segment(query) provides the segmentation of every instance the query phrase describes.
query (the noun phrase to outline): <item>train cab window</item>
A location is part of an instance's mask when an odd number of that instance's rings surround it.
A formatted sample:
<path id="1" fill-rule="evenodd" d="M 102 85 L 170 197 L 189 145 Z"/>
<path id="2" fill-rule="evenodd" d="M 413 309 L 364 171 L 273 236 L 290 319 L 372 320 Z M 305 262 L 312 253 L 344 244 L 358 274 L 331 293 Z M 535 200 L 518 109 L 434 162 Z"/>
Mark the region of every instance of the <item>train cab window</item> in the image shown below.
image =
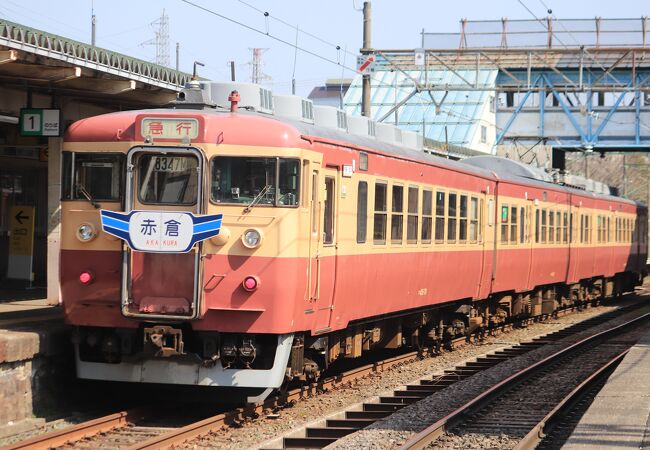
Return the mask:
<path id="1" fill-rule="evenodd" d="M 100 201 L 120 201 L 124 179 L 123 174 L 125 155 L 110 153 L 82 153 L 62 152 L 62 171 L 61 196 L 62 200 L 86 200 L 90 199 Z"/>
<path id="2" fill-rule="evenodd" d="M 535 213 L 535 242 L 538 243 L 540 242 L 540 210 L 536 208 Z"/>
<path id="3" fill-rule="evenodd" d="M 359 181 L 357 197 L 357 243 L 365 243 L 367 234 L 367 214 L 368 192 L 368 185 L 366 181 Z"/>
<path id="4" fill-rule="evenodd" d="M 432 196 L 432 191 L 428 190 L 423 190 L 422 201 L 422 219 L 421 238 L 421 242 L 427 244 L 431 243 L 432 235 Z"/>
<path id="5" fill-rule="evenodd" d="M 437 191 L 436 194 L 436 211 L 435 234 L 435 239 L 438 244 L 444 241 L 445 233 L 445 206 L 446 196 L 445 192 Z"/>
<path id="6" fill-rule="evenodd" d="M 169 154 L 163 155 L 143 154 L 138 157 L 136 164 L 138 170 L 139 190 L 139 198 L 142 203 L 153 204 L 166 204 L 187 205 L 196 204 L 198 192 L 198 158 L 193 155 Z"/>
<path id="7" fill-rule="evenodd" d="M 416 187 L 408 187 L 408 203 L 407 234 L 407 243 L 412 244 L 416 244 L 418 236 L 418 219 L 419 189 Z"/>
<path id="8" fill-rule="evenodd" d="M 467 195 L 460 195 L 459 202 L 459 241 L 463 242 L 467 241 L 467 219 L 468 215 L 467 204 Z"/>
<path id="9" fill-rule="evenodd" d="M 501 224 L 500 231 L 500 239 L 501 243 L 508 243 L 508 228 L 509 208 L 507 205 L 503 205 L 501 209 L 501 216 L 500 220 Z"/>
<path id="10" fill-rule="evenodd" d="M 401 244 L 403 237 L 403 219 L 404 205 L 403 196 L 404 190 L 403 186 L 394 185 L 392 188 L 392 197 L 391 220 L 391 244 Z"/>
<path id="11" fill-rule="evenodd" d="M 457 205 L 458 195 L 455 193 L 449 193 L 449 197 L 447 213 L 447 243 L 455 243 L 457 236 L 457 214 L 458 210 Z"/>
<path id="12" fill-rule="evenodd" d="M 375 199 L 373 233 L 373 238 L 374 244 L 386 244 L 387 212 L 387 185 L 383 183 L 375 183 Z"/>
<path id="13" fill-rule="evenodd" d="M 526 231 L 525 224 L 525 209 L 524 207 L 520 207 L 519 230 L 519 241 L 520 243 L 524 243 L 526 239 L 525 238 L 525 229 Z"/>
<path id="14" fill-rule="evenodd" d="M 478 198 L 474 197 L 470 197 L 470 209 L 469 232 L 469 236 L 470 242 L 478 242 L 479 218 L 479 211 Z"/>
<path id="15" fill-rule="evenodd" d="M 294 207 L 299 205 L 300 160 L 296 159 L 256 157 L 241 157 L 219 156 L 212 161 L 211 194 L 211 200 L 217 203 L 232 204 L 248 204 L 284 206 Z"/>
<path id="16" fill-rule="evenodd" d="M 517 208 L 513 206 L 511 207 L 510 216 L 510 243 L 515 244 L 517 243 Z"/>
<path id="17" fill-rule="evenodd" d="M 554 211 L 549 209 L 548 214 L 548 243 L 553 243 L 554 241 L 555 224 L 554 215 Z"/>
<path id="18" fill-rule="evenodd" d="M 548 210 L 544 209 L 541 212 L 541 243 L 546 243 L 547 241 L 547 211 Z"/>

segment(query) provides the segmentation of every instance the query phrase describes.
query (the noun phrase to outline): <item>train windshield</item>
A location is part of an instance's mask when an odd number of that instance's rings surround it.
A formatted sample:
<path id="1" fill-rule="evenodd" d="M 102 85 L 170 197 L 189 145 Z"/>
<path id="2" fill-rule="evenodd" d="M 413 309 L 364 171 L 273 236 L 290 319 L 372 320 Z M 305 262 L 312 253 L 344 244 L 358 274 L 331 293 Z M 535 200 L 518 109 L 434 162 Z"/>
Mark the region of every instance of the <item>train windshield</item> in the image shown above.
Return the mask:
<path id="1" fill-rule="evenodd" d="M 251 157 L 215 157 L 212 163 L 211 198 L 215 203 L 249 204 L 255 201 L 259 205 L 298 206 L 299 197 L 299 171 L 300 163 L 298 159 Z"/>
<path id="2" fill-rule="evenodd" d="M 145 154 L 140 156 L 137 163 L 138 171 L 140 202 L 151 204 L 165 204 L 188 205 L 195 204 L 197 199 L 198 179 L 198 160 L 195 156 L 167 154 L 163 156 L 157 155 Z"/>

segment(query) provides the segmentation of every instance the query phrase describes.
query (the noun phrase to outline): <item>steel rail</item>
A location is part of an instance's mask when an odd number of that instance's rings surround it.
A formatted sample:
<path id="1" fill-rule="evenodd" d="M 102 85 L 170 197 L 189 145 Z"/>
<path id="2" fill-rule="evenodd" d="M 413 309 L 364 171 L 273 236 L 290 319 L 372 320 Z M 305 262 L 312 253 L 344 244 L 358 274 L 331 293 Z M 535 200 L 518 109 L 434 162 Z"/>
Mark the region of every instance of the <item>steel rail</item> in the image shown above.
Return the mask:
<path id="1" fill-rule="evenodd" d="M 144 441 L 129 448 L 133 449 L 167 448 L 215 430 L 225 426 L 236 426 L 251 418 L 255 418 L 267 411 L 276 409 L 322 392 L 366 378 L 370 374 L 379 373 L 394 367 L 408 363 L 423 356 L 423 351 L 414 351 L 364 365 L 314 383 L 308 384 L 270 398 L 258 404 L 252 404 L 210 417 L 178 429 Z M 140 408 L 112 414 L 48 433 L 0 448 L 0 450 L 29 449 L 45 449 L 59 446 L 128 425 L 131 420 L 142 413 L 144 409 Z M 525 325 L 546 319 L 549 314 L 532 318 L 524 318 L 515 323 L 502 324 L 490 331 L 494 332 L 511 330 L 515 325 Z M 471 342 L 467 335 L 451 339 L 450 344 L 453 349 Z M 557 316 L 567 315 L 577 310 L 575 305 L 556 311 Z"/>
<path id="2" fill-rule="evenodd" d="M 73 441 L 75 441 L 98 434 L 127 426 L 132 418 L 137 415 L 142 410 L 127 410 L 84 422 L 80 424 L 54 431 L 22 441 L 2 447 L 1 450 L 27 450 L 46 449 L 59 447 Z"/>
<path id="3" fill-rule="evenodd" d="M 141 450 L 166 449 L 198 437 L 225 426 L 240 424 L 248 418 L 254 418 L 264 413 L 264 411 L 271 410 L 344 384 L 349 384 L 357 380 L 362 379 L 373 373 L 378 373 L 420 357 L 422 352 L 414 351 L 359 367 L 315 383 L 300 387 L 255 405 L 251 405 L 211 417 L 131 446 L 126 450 Z M 450 340 L 453 348 L 460 344 L 469 343 L 467 335 Z M 551 316 L 546 315 L 535 318 L 527 318 L 520 320 L 519 324 L 528 324 L 536 320 L 541 320 Z M 575 311 L 577 307 L 573 306 L 557 311 L 558 315 L 565 315 Z M 514 324 L 509 322 L 494 329 L 501 331 L 511 329 Z"/>
<path id="4" fill-rule="evenodd" d="M 571 408 L 575 401 L 579 399 L 595 384 L 610 374 L 609 372 L 619 363 L 622 361 L 629 351 L 629 348 L 609 361 L 591 375 L 581 383 L 566 396 L 518 443 L 513 450 L 534 450 L 547 435 L 550 430 Z"/>
<path id="5" fill-rule="evenodd" d="M 401 446 L 399 450 L 418 450 L 423 449 L 441 436 L 448 430 L 463 420 L 471 411 L 479 409 L 489 402 L 494 398 L 523 380 L 527 377 L 567 356 L 581 348 L 622 331 L 645 320 L 650 318 L 650 312 L 634 319 L 581 340 L 513 374 L 490 388 L 411 438 Z"/>

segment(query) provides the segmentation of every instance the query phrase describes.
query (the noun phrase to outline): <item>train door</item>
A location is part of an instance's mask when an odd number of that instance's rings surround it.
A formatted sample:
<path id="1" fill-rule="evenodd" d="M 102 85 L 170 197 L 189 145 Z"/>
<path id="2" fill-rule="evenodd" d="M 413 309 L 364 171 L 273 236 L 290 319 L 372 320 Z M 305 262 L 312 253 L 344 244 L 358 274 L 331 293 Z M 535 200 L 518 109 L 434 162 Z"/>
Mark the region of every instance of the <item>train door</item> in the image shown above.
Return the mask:
<path id="1" fill-rule="evenodd" d="M 202 194 L 203 156 L 198 150 L 187 148 L 147 148 L 136 147 L 127 154 L 127 165 L 134 170 L 127 171 L 125 211 L 150 211 L 140 214 L 143 218 L 138 226 L 141 236 L 151 235 L 151 239 L 173 239 L 174 235 L 178 236 L 178 222 L 171 219 L 162 218 L 156 222 L 156 215 L 149 212 L 155 211 L 203 213 Z M 202 244 L 198 243 L 187 253 L 148 253 L 126 249 L 123 258 L 122 312 L 125 316 L 149 318 L 180 318 L 185 319 L 198 317 L 200 313 L 199 297 L 201 278 L 200 256 Z"/>
<path id="2" fill-rule="evenodd" d="M 568 283 L 574 283 L 579 281 L 577 274 L 578 268 L 578 245 L 581 229 L 577 226 L 580 222 L 580 205 L 573 205 L 573 197 L 570 195 L 569 204 L 569 250 L 568 273 L 566 278 Z"/>
<path id="3" fill-rule="evenodd" d="M 319 184 L 319 195 L 322 200 L 320 209 L 321 213 L 320 222 L 322 226 L 319 238 L 318 252 L 316 256 L 316 288 L 314 333 L 320 333 L 327 332 L 330 327 L 332 314 L 337 267 L 336 230 L 337 205 L 336 201 L 337 195 L 337 180 L 338 170 L 331 175 L 324 173 Z"/>
<path id="4" fill-rule="evenodd" d="M 523 235 L 523 239 L 519 238 L 524 244 L 523 262 L 528 268 L 528 278 L 526 281 L 526 285 L 528 289 L 532 289 L 531 282 L 531 270 L 533 262 L 534 231 L 535 223 L 533 200 L 529 199 L 526 203 L 525 206 L 520 209 L 522 215 L 520 225 L 523 229 L 519 232 Z"/>
<path id="5" fill-rule="evenodd" d="M 489 190 L 484 191 L 481 199 L 480 214 L 482 220 L 481 224 L 482 256 L 480 283 L 478 298 L 487 298 L 492 290 L 492 285 L 495 267 L 496 247 L 496 238 L 495 229 L 497 228 L 495 223 L 496 205 L 496 196 L 492 197 L 488 196 Z"/>

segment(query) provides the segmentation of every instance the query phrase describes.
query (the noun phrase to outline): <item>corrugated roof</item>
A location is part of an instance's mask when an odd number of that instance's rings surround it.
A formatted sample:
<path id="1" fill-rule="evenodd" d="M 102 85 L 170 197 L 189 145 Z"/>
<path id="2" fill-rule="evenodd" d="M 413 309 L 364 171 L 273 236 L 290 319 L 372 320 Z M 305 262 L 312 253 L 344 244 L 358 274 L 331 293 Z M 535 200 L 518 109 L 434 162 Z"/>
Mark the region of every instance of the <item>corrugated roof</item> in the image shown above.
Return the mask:
<path id="1" fill-rule="evenodd" d="M 491 94 L 487 91 L 469 90 L 465 91 L 459 90 L 449 91 L 439 90 L 429 92 L 423 91 L 416 94 L 399 109 L 397 125 L 401 128 L 422 133 L 423 126 L 425 137 L 444 143 L 446 126 L 449 144 L 466 146 L 470 144 L 477 129 L 477 123 Z M 454 72 L 447 70 L 422 70 L 401 72 L 397 70 L 377 70 L 371 77 L 371 111 L 373 120 L 377 120 L 383 116 L 396 104 L 403 100 L 415 90 L 413 79 L 421 85 L 434 84 L 439 86 L 468 84 L 468 88 L 476 83 L 482 86 L 495 86 L 498 70 L 461 70 Z M 344 107 L 347 113 L 361 116 L 362 76 L 357 74 L 344 98 Z M 384 122 L 395 123 L 395 117 L 392 113 Z M 435 102 L 441 106 L 436 107 Z"/>

